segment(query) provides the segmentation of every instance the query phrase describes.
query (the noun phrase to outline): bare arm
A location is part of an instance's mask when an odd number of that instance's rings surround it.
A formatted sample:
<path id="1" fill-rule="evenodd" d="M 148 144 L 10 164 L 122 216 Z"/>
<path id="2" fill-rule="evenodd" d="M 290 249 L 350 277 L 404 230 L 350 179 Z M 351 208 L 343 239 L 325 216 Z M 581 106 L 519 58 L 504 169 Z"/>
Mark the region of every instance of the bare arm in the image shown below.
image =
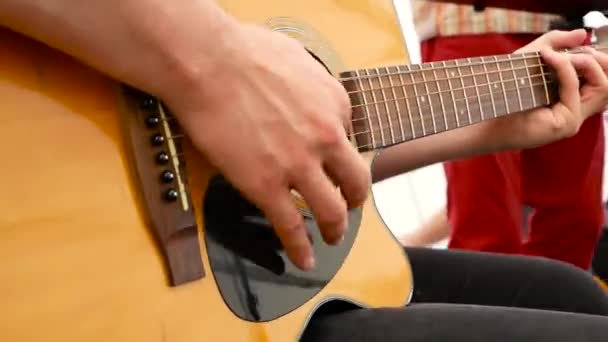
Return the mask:
<path id="1" fill-rule="evenodd" d="M 442 161 L 458 159 L 495 152 L 508 148 L 498 143 L 497 139 L 488 139 L 487 135 L 488 131 L 484 123 L 475 125 L 417 139 L 398 145 L 387 148 L 379 153 L 374 161 L 372 169 L 372 182 L 378 182 L 391 177 Z"/>
<path id="2" fill-rule="evenodd" d="M 350 118 L 349 99 L 345 89 L 314 60 L 299 43 L 283 34 L 241 22 L 225 13 L 211 0 L 0 0 L 0 24 L 52 46 L 117 79 L 159 97 L 170 107 L 193 144 L 243 195 L 266 214 L 292 261 L 304 270 L 315 266 L 314 255 L 303 220 L 291 198 L 291 189 L 297 190 L 306 200 L 319 224 L 320 230 L 327 243 L 339 243 L 346 226 L 347 206 L 360 206 L 366 198 L 370 182 L 370 172 L 364 160 L 349 143 L 344 129 Z M 338 184 L 343 192 L 335 192 L 334 184 Z"/>
<path id="3" fill-rule="evenodd" d="M 350 144 L 344 129 L 350 119 L 349 97 L 344 88 L 295 41 L 282 34 L 239 22 L 225 13 L 211 0 L 0 0 L 0 24 L 39 40 L 68 54 L 115 78 L 160 97 L 169 105 L 192 142 L 221 173 L 248 199 L 267 215 L 292 262 L 305 270 L 314 267 L 314 255 L 302 217 L 291 200 L 290 189 L 298 190 L 311 208 L 323 236 L 328 244 L 341 241 L 347 222 L 347 207 L 356 207 L 364 202 L 369 191 L 370 175 L 364 160 Z M 546 54 L 549 64 L 558 69 L 562 99 L 556 106 L 528 113 L 519 120 L 509 120 L 505 127 L 492 126 L 479 136 L 471 138 L 470 145 L 474 152 L 486 150 L 485 146 L 507 148 L 519 145 L 516 141 L 503 141 L 517 130 L 520 145 L 531 146 L 575 132 L 586 117 L 606 102 L 607 79 L 597 61 L 605 56 L 563 57 L 554 52 Z M 440 145 L 428 147 L 433 155 L 420 157 L 427 163 L 467 152 L 462 149 L 447 156 Z M 579 94 L 575 67 L 583 72 L 587 83 Z M 562 43 L 576 38 L 581 34 L 571 33 L 561 39 Z M 487 135 L 498 138 L 493 143 L 479 138 Z M 541 41 L 536 47 L 549 45 Z M 601 64 L 608 69 L 608 60 Z"/>
<path id="4" fill-rule="evenodd" d="M 167 89 L 186 87 L 196 78 L 210 78 L 219 57 L 225 57 L 222 51 L 232 42 L 228 38 L 236 23 L 211 1 L 181 1 L 177 6 L 174 1 L 151 0 L 114 0 L 92 1 L 66 0 L 0 0 L 0 24 L 44 43 L 73 56 L 101 71 L 134 86 L 157 95 L 165 95 Z M 162 83 L 172 85 L 162 87 Z"/>

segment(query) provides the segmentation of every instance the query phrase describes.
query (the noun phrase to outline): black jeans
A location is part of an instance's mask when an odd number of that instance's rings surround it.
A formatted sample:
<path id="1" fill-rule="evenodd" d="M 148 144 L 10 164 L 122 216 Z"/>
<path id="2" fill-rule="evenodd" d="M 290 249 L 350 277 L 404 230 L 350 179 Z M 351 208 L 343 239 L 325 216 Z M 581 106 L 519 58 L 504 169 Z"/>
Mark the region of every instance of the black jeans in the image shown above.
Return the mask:
<path id="1" fill-rule="evenodd" d="M 421 248 L 406 248 L 412 265 L 415 288 L 412 303 L 403 309 L 354 309 L 312 317 L 301 341 L 398 341 L 409 342 L 428 341 L 471 342 L 478 341 L 567 342 L 606 341 L 608 334 L 608 296 L 588 273 L 568 264 L 543 258 L 447 250 L 436 250 Z"/>

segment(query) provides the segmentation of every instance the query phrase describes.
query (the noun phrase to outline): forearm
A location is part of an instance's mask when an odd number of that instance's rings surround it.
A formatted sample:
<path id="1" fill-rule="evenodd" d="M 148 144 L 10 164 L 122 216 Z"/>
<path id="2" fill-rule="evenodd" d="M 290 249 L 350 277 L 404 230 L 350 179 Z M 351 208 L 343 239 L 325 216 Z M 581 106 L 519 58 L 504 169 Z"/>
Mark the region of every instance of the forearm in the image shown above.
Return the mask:
<path id="1" fill-rule="evenodd" d="M 181 1 L 178 7 L 174 1 L 150 0 L 100 0 L 94 1 L 72 0 L 0 0 L 0 25 L 26 35 L 64 52 L 105 73 L 141 89 L 161 96 L 166 89 L 184 86 L 193 79 L 205 77 L 213 72 L 215 59 L 225 33 L 235 25 L 234 20 L 223 13 L 213 1 Z"/>
<path id="2" fill-rule="evenodd" d="M 391 177 L 439 162 L 476 156 L 507 149 L 506 139 L 499 136 L 488 136 L 487 124 L 496 124 L 507 125 L 512 123 L 503 118 L 474 125 L 416 139 L 405 143 L 390 147 L 380 152 L 373 162 L 372 177 L 373 182 L 378 182 Z"/>

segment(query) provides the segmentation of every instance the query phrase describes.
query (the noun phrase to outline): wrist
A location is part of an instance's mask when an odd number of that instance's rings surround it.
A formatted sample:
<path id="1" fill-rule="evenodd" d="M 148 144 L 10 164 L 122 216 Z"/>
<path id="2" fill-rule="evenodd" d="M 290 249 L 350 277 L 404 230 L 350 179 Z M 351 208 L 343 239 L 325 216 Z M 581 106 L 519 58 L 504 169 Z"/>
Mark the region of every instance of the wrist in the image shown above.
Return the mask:
<path id="1" fill-rule="evenodd" d="M 515 136 L 518 132 L 515 125 L 519 122 L 514 116 L 519 114 L 512 114 L 505 117 L 500 117 L 481 124 L 483 126 L 478 131 L 477 139 L 481 148 L 481 153 L 485 154 L 498 152 L 517 149 Z"/>
<path id="2" fill-rule="evenodd" d="M 164 99 L 173 99 L 195 91 L 200 91 L 203 84 L 205 88 L 212 87 L 215 76 L 222 68 L 232 54 L 241 24 L 234 18 L 225 13 L 211 1 L 202 1 L 191 8 L 175 11 L 173 5 L 169 2 L 169 6 L 163 4 L 158 6 L 163 8 L 151 9 L 149 14 L 138 13 L 137 1 L 127 11 L 127 17 L 140 15 L 140 20 L 133 20 L 134 26 L 132 30 L 138 35 L 137 40 L 151 46 L 143 51 L 156 50 L 159 57 L 158 61 L 153 57 L 149 64 L 137 62 L 142 68 L 135 67 L 139 75 L 135 76 L 142 85 L 144 89 Z M 143 55 L 145 61 L 147 56 Z"/>

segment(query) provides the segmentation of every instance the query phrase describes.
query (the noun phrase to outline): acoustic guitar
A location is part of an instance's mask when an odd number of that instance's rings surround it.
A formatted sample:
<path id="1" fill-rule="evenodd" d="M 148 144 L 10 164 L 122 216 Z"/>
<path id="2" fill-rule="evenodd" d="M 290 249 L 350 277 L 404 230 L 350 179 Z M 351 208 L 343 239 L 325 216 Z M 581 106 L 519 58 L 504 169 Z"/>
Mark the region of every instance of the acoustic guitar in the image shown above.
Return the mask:
<path id="1" fill-rule="evenodd" d="M 408 304 L 414 285 L 407 256 L 378 214 L 371 195 L 365 206 L 349 211 L 349 228 L 342 244 L 336 247 L 325 245 L 305 204 L 294 193 L 294 199 L 306 219 L 317 259 L 317 268 L 310 272 L 299 271 L 288 261 L 263 214 L 248 202 L 192 148 L 170 111 L 156 98 L 117 82 L 44 45 L 4 29 L 0 33 L 0 141 L 3 148 L 0 207 L 0 341 L 30 341 L 61 342 L 73 341 L 108 342 L 295 341 L 315 313 L 350 306 L 373 307 L 400 307 Z M 297 39 L 344 84 L 352 99 L 352 143 L 372 162 L 375 152 L 385 147 L 530 108 L 547 105 L 556 99 L 554 78 L 536 53 L 487 57 L 410 66 L 398 18 L 391 0 L 355 0 L 257 1 L 223 0 L 219 3 L 241 20 L 267 26 Z"/>

